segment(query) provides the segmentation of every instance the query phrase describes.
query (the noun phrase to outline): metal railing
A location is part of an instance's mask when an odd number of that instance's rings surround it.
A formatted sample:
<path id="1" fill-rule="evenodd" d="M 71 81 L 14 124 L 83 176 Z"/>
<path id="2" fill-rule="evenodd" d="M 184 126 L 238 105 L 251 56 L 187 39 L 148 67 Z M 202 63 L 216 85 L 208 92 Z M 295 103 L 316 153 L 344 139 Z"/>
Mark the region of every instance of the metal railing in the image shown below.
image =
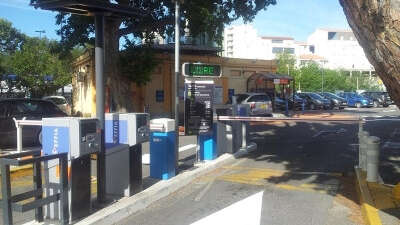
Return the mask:
<path id="1" fill-rule="evenodd" d="M 35 209 L 35 219 L 38 223 L 43 221 L 43 206 L 57 201 L 61 201 L 61 215 L 60 219 L 62 224 L 68 224 L 69 220 L 68 197 L 68 157 L 67 153 L 63 153 L 41 157 L 40 152 L 24 152 L 15 154 L 5 155 L 0 157 L 1 177 L 1 185 L 2 199 L 0 203 L 3 213 L 3 225 L 13 225 L 12 211 L 24 212 Z M 29 164 L 33 164 L 33 176 L 34 190 L 12 196 L 11 192 L 10 171 L 10 166 L 23 166 Z M 60 169 L 60 180 L 59 193 L 43 198 L 42 177 L 42 173 L 41 162 L 46 161 L 53 160 L 55 159 L 59 159 Z M 31 198 L 35 199 L 27 203 L 18 203 Z M 28 157 L 30 158 L 23 159 L 23 157 Z"/>

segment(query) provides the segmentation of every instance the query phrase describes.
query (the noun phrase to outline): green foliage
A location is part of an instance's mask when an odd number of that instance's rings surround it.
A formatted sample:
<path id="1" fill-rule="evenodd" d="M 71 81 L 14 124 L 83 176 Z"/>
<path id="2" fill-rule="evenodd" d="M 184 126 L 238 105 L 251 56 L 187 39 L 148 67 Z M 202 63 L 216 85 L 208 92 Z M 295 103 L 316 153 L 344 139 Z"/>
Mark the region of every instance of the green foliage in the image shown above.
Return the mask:
<path id="1" fill-rule="evenodd" d="M 14 52 L 19 49 L 25 40 L 26 36 L 13 27 L 11 22 L 7 21 L 7 20 L 0 18 L 0 54 L 10 54 Z"/>
<path id="2" fill-rule="evenodd" d="M 298 68 L 296 66 L 296 61 L 293 55 L 283 53 L 277 55 L 277 72 L 280 74 L 288 74 L 288 66 L 289 68 L 289 75 L 294 77 L 297 91 L 299 90 L 299 83 L 301 91 L 319 92 L 322 91 L 322 78 L 324 85 L 324 91 L 332 92 L 339 91 L 357 91 L 357 79 L 358 81 L 358 88 L 361 90 L 367 90 L 371 91 L 375 90 L 379 90 L 379 86 L 375 79 L 370 79 L 367 75 L 362 75 L 358 72 L 353 72 L 351 77 L 349 72 L 338 70 L 323 69 L 318 63 L 308 63 Z"/>
<path id="3" fill-rule="evenodd" d="M 30 38 L 25 41 L 25 42 L 21 49 L 16 51 L 11 57 L 10 62 L 10 66 L 15 74 L 19 76 L 22 86 L 27 87 L 33 97 L 40 97 L 46 94 L 52 94 L 57 89 L 67 84 L 71 83 L 71 77 L 69 69 L 69 65 L 67 61 L 63 61 L 59 59 L 58 55 L 52 54 L 51 51 L 51 47 L 55 45 L 54 41 L 50 41 L 46 39 Z M 52 76 L 52 81 L 46 81 L 46 76 Z"/>
<path id="4" fill-rule="evenodd" d="M 128 41 L 123 52 L 121 52 L 119 62 L 119 66 L 121 70 L 121 74 L 129 79 L 139 85 L 143 85 L 151 80 L 151 74 L 156 67 L 160 63 L 159 60 L 154 57 L 154 52 L 150 45 L 145 45 L 137 46 Z"/>

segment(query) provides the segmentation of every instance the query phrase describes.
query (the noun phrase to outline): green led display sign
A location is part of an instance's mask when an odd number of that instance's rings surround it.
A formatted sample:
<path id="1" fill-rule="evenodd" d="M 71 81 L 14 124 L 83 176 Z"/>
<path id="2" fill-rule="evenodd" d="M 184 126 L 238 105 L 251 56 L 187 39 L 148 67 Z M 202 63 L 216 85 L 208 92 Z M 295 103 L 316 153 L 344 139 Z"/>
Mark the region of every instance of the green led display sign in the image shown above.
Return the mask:
<path id="1" fill-rule="evenodd" d="M 183 75 L 187 77 L 220 77 L 221 75 L 221 66 L 219 65 L 204 64 L 198 63 L 184 63 L 183 66 Z"/>

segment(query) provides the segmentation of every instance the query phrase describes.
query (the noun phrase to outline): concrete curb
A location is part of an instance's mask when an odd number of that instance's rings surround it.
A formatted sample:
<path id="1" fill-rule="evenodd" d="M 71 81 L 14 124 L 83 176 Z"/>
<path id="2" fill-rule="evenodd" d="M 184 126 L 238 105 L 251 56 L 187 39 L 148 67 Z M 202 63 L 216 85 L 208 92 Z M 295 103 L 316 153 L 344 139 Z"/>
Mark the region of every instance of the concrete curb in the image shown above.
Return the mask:
<path id="1" fill-rule="evenodd" d="M 356 167 L 355 166 L 356 180 L 356 189 L 359 196 L 362 212 L 363 217 L 366 224 L 369 225 L 383 225 L 379 216 L 378 209 L 376 208 L 370 192 L 366 182 L 365 177 L 362 173 L 363 173 L 360 168 Z"/>
<path id="2" fill-rule="evenodd" d="M 114 224 L 147 207 L 151 204 L 179 190 L 197 178 L 206 174 L 219 167 L 220 167 L 229 162 L 248 153 L 245 151 L 240 151 L 233 155 L 225 154 L 215 160 L 197 164 L 198 168 L 194 170 L 184 172 L 169 180 L 160 181 L 149 188 L 133 196 L 121 199 L 120 201 L 105 208 L 76 223 L 78 225 L 86 225 L 90 224 L 103 225 Z"/>

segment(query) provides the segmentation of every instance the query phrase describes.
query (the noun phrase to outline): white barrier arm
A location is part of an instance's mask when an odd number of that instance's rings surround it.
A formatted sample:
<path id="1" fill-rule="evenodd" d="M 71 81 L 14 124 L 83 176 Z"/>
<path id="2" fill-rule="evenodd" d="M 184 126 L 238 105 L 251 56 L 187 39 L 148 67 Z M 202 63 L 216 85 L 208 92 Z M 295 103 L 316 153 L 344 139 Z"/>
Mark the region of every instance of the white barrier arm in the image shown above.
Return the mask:
<path id="1" fill-rule="evenodd" d="M 17 152 L 22 152 L 22 145 L 23 141 L 22 136 L 22 130 L 23 126 L 42 126 L 42 121 L 40 120 L 26 120 L 26 117 L 25 117 L 21 119 L 23 120 L 18 120 L 15 118 L 13 118 L 17 131 Z"/>

